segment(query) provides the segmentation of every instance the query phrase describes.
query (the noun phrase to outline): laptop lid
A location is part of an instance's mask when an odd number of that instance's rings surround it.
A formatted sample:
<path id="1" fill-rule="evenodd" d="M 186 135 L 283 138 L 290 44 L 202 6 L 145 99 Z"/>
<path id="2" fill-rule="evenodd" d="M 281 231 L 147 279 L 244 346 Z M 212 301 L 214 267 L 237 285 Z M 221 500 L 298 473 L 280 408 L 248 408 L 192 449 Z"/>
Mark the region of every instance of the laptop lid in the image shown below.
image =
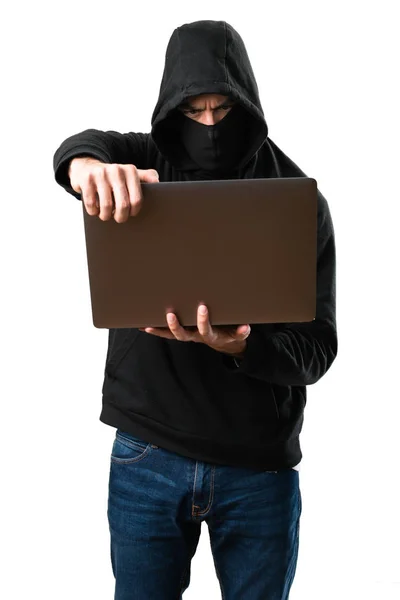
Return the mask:
<path id="1" fill-rule="evenodd" d="M 317 188 L 314 178 L 296 178 L 224 180 L 217 181 L 162 182 L 142 185 L 144 203 L 139 214 L 120 224 L 112 220 L 104 222 L 97 216 L 89 216 L 83 205 L 84 221 L 93 321 L 98 328 L 166 327 L 166 312 L 175 312 L 183 326 L 196 326 L 197 306 L 203 302 L 209 308 L 211 323 L 215 325 L 310 321 L 315 318 L 316 302 Z"/>

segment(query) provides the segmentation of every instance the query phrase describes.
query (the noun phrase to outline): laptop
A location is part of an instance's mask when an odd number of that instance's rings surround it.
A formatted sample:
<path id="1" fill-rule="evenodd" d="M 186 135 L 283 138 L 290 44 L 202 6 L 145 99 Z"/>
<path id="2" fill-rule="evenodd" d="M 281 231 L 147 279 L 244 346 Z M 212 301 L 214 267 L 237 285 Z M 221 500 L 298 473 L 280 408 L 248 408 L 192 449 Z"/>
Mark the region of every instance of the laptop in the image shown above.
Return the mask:
<path id="1" fill-rule="evenodd" d="M 84 222 L 93 323 L 98 328 L 166 327 L 166 312 L 174 312 L 183 326 L 195 326 L 198 304 L 205 303 L 209 310 L 211 323 L 216 326 L 264 323 L 306 322 L 315 319 L 316 303 L 317 189 L 317 182 L 311 178 L 280 178 L 148 183 L 142 184 L 144 202 L 139 214 L 120 224 L 112 220 L 104 222 L 97 216 L 89 216 L 83 204 Z"/>

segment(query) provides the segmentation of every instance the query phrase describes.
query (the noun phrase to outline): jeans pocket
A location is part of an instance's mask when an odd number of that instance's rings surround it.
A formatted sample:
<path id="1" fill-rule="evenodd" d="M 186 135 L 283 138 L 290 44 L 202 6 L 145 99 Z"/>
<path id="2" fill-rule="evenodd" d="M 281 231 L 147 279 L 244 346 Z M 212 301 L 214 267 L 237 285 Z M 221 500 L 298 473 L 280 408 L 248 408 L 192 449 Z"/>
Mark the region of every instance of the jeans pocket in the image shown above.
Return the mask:
<path id="1" fill-rule="evenodd" d="M 140 461 L 148 455 L 152 448 L 152 444 L 142 440 L 130 434 L 118 430 L 115 437 L 111 453 L 111 462 L 121 464 L 128 464 Z"/>

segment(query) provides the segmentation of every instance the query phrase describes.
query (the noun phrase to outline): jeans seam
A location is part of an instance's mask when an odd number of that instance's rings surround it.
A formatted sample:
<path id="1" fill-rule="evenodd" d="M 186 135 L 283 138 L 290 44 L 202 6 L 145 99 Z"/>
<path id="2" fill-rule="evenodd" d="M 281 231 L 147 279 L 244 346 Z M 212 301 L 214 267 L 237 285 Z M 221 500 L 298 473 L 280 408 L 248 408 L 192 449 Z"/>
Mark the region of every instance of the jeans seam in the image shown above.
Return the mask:
<path id="1" fill-rule="evenodd" d="M 192 511 L 192 517 L 196 516 L 195 515 L 194 513 L 195 513 L 194 509 L 195 507 L 194 503 L 195 493 L 196 484 L 197 476 L 198 465 L 198 461 L 196 461 L 195 470 L 193 487 L 192 500 L 192 508 L 191 513 Z"/>
<path id="2" fill-rule="evenodd" d="M 147 444 L 149 445 L 143 450 L 143 447 L 142 449 L 142 453 L 138 456 L 134 458 L 123 458 L 115 457 L 111 454 L 110 461 L 117 464 L 130 464 L 138 462 L 144 458 L 148 455 L 151 449 L 151 444 Z"/>
<path id="3" fill-rule="evenodd" d="M 207 507 L 202 511 L 197 512 L 195 516 L 202 515 L 203 515 L 208 512 L 212 504 L 214 496 L 214 488 L 215 470 L 215 466 L 213 466 L 211 472 L 211 477 L 210 494 L 209 501 Z"/>
<path id="4" fill-rule="evenodd" d="M 134 449 L 138 448 L 142 450 L 146 450 L 149 445 L 149 443 L 145 442 L 141 443 L 130 439 L 126 437 L 119 433 L 118 434 L 117 432 L 116 437 L 121 443 L 126 445 Z"/>
<path id="5" fill-rule="evenodd" d="M 185 579 L 189 571 L 190 566 L 193 555 L 195 550 L 196 544 L 194 541 L 190 547 L 189 555 L 187 560 L 186 565 L 180 579 L 180 596 L 182 593 L 182 587 Z"/>
<path id="6" fill-rule="evenodd" d="M 214 567 L 216 572 L 220 587 L 222 600 L 225 600 L 225 594 L 222 583 L 222 579 L 218 568 L 214 550 L 214 544 L 211 538 L 210 539 L 211 550 L 214 558 Z"/>
<path id="7" fill-rule="evenodd" d="M 282 600 L 287 600 L 289 596 L 289 592 L 294 579 L 295 571 L 297 563 L 299 547 L 300 522 L 301 512 L 301 493 L 299 489 L 298 496 L 298 516 L 296 528 L 296 535 L 294 549 L 287 571 L 284 592 L 285 595 L 283 596 Z"/>

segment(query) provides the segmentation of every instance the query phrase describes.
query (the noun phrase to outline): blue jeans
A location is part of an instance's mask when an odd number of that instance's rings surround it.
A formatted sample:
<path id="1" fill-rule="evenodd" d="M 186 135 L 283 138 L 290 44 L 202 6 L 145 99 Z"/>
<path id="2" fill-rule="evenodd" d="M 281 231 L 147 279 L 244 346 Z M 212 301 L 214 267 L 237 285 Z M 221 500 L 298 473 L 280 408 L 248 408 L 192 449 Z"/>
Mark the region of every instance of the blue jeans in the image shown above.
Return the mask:
<path id="1" fill-rule="evenodd" d="M 108 516 L 111 539 L 111 560 L 116 583 L 114 600 L 180 600 L 190 581 L 190 565 L 198 544 L 202 522 L 207 521 L 214 564 L 224 600 L 287 600 L 297 564 L 301 499 L 299 484 L 299 473 L 293 469 L 271 472 L 211 464 L 191 459 L 153 445 L 127 433 L 117 430 L 112 450 L 109 485 Z"/>

